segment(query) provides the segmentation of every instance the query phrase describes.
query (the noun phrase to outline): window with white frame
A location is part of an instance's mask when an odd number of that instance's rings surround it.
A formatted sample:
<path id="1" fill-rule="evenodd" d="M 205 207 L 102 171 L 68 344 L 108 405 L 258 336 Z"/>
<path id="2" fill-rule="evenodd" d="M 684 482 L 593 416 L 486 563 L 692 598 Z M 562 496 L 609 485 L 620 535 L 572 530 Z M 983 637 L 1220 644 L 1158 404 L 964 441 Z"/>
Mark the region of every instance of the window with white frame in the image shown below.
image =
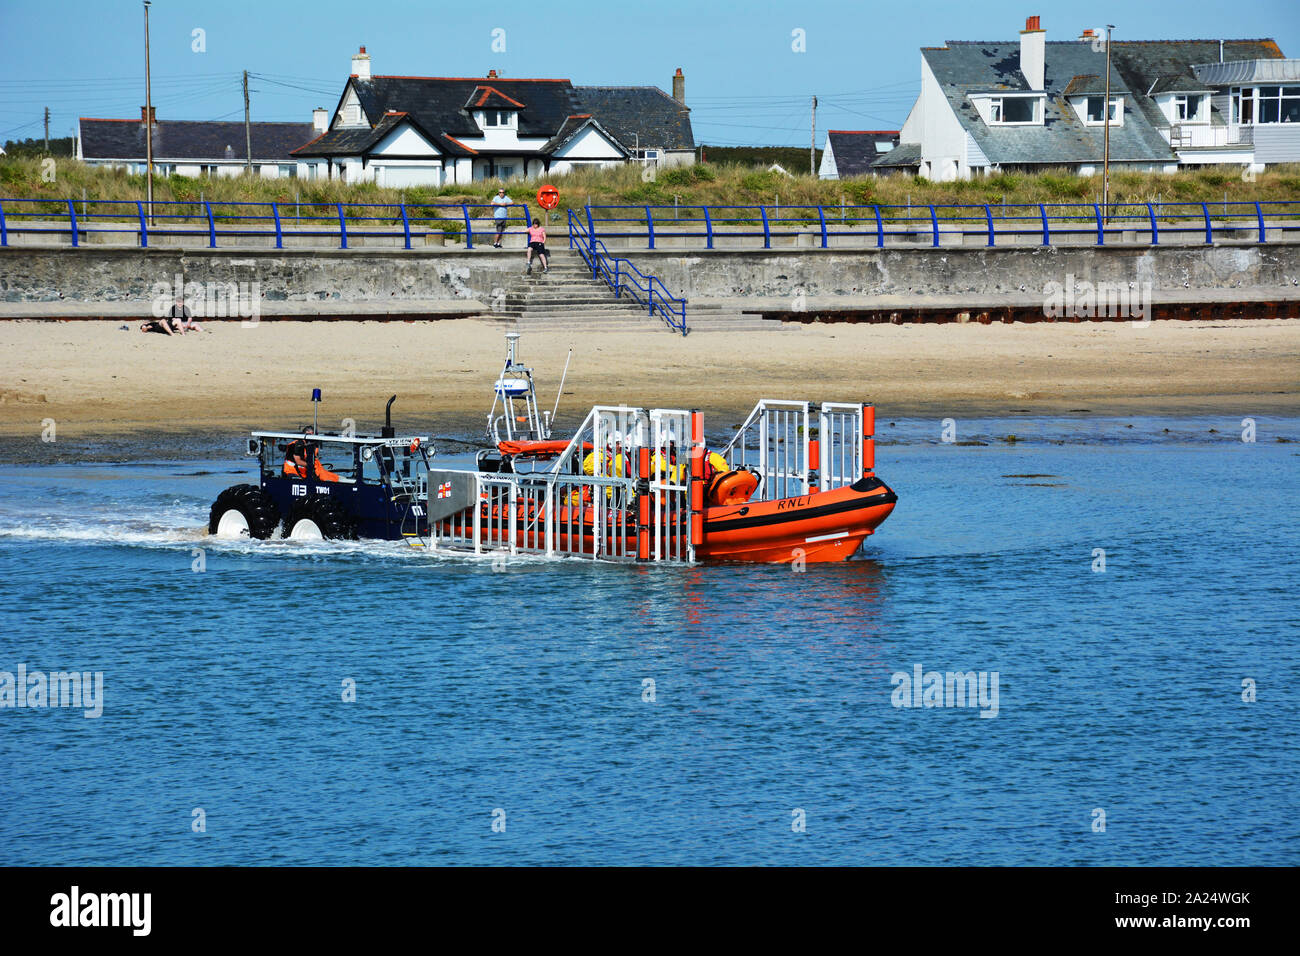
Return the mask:
<path id="1" fill-rule="evenodd" d="M 1231 123 L 1243 125 L 1255 125 L 1285 123 L 1300 123 L 1300 86 L 1262 86 L 1231 88 Z"/>
<path id="2" fill-rule="evenodd" d="M 1091 95 L 1086 98 L 1085 118 L 1087 123 L 1097 125 L 1105 125 L 1106 119 L 1103 110 L 1105 99 L 1104 95 Z M 1115 124 L 1121 121 L 1122 113 L 1122 97 L 1112 97 L 1110 101 L 1109 119 L 1110 123 Z"/>
<path id="3" fill-rule="evenodd" d="M 514 111 L 500 110 L 488 110 L 483 113 L 483 127 L 509 127 L 514 125 Z"/>
<path id="4" fill-rule="evenodd" d="M 1038 97 L 1028 97 L 994 96 L 989 99 L 989 125 L 1018 125 L 1042 123 L 1042 99 Z"/>
<path id="5" fill-rule="evenodd" d="M 1205 98 L 1203 94 L 1178 94 L 1173 97 L 1174 117 L 1175 122 L 1196 122 L 1202 119 L 1202 108 Z"/>

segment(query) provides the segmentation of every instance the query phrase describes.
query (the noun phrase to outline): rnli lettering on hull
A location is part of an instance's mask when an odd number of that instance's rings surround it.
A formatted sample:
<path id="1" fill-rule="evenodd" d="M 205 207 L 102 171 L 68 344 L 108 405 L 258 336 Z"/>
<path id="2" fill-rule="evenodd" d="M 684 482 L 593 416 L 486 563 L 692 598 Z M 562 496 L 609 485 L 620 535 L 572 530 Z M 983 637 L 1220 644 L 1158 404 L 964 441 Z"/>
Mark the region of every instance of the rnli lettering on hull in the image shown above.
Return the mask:
<path id="1" fill-rule="evenodd" d="M 803 507 L 811 500 L 811 496 L 803 496 L 805 497 L 782 499 L 777 502 L 777 510 L 780 511 Z"/>

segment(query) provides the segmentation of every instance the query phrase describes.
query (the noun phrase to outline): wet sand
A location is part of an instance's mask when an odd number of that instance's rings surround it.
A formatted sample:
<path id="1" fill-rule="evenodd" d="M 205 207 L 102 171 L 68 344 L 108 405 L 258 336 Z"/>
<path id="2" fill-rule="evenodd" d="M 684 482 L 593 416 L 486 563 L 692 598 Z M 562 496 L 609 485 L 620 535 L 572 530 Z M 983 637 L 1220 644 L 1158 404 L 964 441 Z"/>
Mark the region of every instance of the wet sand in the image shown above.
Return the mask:
<path id="1" fill-rule="evenodd" d="M 1300 320 L 1196 322 L 955 325 L 814 325 L 747 333 L 698 332 L 684 338 L 654 328 L 643 332 L 527 332 L 520 341 L 520 357 L 534 368 L 543 407 L 552 408 L 568 348 L 574 353 L 560 406 L 560 429 L 573 425 L 593 403 L 704 409 L 708 428 L 731 425 L 761 397 L 876 402 L 882 415 L 952 417 L 1006 414 L 1300 414 Z M 361 431 L 379 426 L 387 396 L 397 393 L 394 424 L 442 436 L 477 437 L 483 432 L 494 380 L 504 359 L 506 327 L 475 319 L 428 322 L 265 322 L 258 325 L 210 324 L 211 332 L 168 338 L 114 322 L 0 322 L 0 438 L 10 460 L 46 458 L 33 450 L 46 419 L 55 421 L 58 440 L 137 448 L 168 436 L 158 453 L 170 458 L 185 446 L 218 441 L 236 448 L 242 433 L 253 428 L 291 428 L 311 419 L 311 388 L 323 388 L 320 419 L 325 428 L 352 417 Z"/>

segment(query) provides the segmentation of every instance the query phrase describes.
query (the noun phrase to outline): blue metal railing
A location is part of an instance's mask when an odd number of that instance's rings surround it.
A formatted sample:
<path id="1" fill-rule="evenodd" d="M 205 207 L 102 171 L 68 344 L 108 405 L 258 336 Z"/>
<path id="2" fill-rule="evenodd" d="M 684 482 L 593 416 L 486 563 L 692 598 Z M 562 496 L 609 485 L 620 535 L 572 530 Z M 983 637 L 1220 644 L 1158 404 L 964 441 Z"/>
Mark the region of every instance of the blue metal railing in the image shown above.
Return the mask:
<path id="1" fill-rule="evenodd" d="M 1228 237 L 1268 243 L 1300 231 L 1300 201 L 1265 201 L 1068 203 L 796 206 L 597 205 L 569 217 L 585 230 L 584 248 L 605 240 L 643 241 L 647 250 L 666 240 L 697 240 L 709 250 L 720 237 L 769 249 L 787 239 L 827 249 L 832 245 L 940 245 L 945 236 L 962 243 L 971 237 L 991 247 L 1028 237 L 1045 246 L 1065 243 L 1103 245 L 1116 239 L 1153 245 L 1182 237 L 1207 244 Z M 494 232 L 494 207 L 488 204 L 426 204 L 176 201 L 93 200 L 0 198 L 0 246 L 9 245 L 11 235 L 27 233 L 66 236 L 75 247 L 94 234 L 132 234 L 143 248 L 155 237 L 196 237 L 214 249 L 224 240 L 261 236 L 280 248 L 292 240 L 329 238 L 345 249 L 351 239 L 377 237 L 401 239 L 405 248 L 436 233 L 464 240 L 467 248 Z M 508 225 L 526 227 L 531 217 L 526 203 L 508 207 Z"/>
<path id="2" fill-rule="evenodd" d="M 673 331 L 678 331 L 684 336 L 689 332 L 686 323 L 686 300 L 671 294 L 657 276 L 642 273 L 629 259 L 612 256 L 602 241 L 592 238 L 589 228 L 570 209 L 567 214 L 570 249 L 576 249 L 594 278 L 603 280 L 619 299 L 626 292 L 633 300 L 645 306 L 651 317 L 659 316 Z"/>
<path id="3" fill-rule="evenodd" d="M 152 238 L 165 236 L 198 237 L 211 248 L 218 248 L 218 238 L 263 237 L 274 241 L 275 248 L 284 248 L 286 238 L 336 238 L 341 249 L 347 249 L 349 239 L 372 237 L 401 238 L 405 249 L 412 249 L 412 242 L 437 234 L 464 239 L 467 248 L 473 248 L 475 237 L 495 236 L 494 209 L 490 204 L 382 204 L 183 201 L 156 201 L 151 204 L 128 200 L 60 200 L 0 198 L 0 246 L 8 245 L 10 234 L 28 233 L 67 236 L 75 248 L 93 234 L 135 234 L 140 247 L 148 247 Z M 507 225 L 525 228 L 531 220 L 527 204 L 507 206 Z"/>
<path id="4" fill-rule="evenodd" d="M 1162 239 L 1186 234 L 1210 244 L 1217 238 L 1243 238 L 1263 242 L 1300 231 L 1300 201 L 1160 202 L 1070 203 L 799 206 L 704 206 L 602 205 L 586 207 L 588 240 L 643 240 L 649 250 L 665 239 L 702 240 L 704 248 L 713 250 L 717 239 L 761 240 L 762 248 L 772 249 L 774 240 L 791 239 L 827 249 L 836 239 L 859 238 L 882 249 L 887 245 L 924 243 L 938 247 L 943 237 L 980 237 L 989 248 L 1021 236 L 1035 237 L 1041 245 L 1053 245 L 1071 237 L 1097 246 L 1130 233 L 1132 240 L 1158 246 Z"/>

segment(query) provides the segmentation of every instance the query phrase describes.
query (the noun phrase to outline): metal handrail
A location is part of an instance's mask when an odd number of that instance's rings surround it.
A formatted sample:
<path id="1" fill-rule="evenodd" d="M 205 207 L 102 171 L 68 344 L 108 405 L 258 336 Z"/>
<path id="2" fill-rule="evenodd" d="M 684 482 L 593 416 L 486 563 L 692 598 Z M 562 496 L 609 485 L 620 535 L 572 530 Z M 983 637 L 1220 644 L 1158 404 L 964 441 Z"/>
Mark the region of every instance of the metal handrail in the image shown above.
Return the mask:
<path id="1" fill-rule="evenodd" d="M 961 242 L 972 236 L 992 247 L 1029 236 L 1045 247 L 1067 240 L 1100 246 L 1117 239 L 1154 246 L 1184 236 L 1211 244 L 1228 232 L 1263 243 L 1300 232 L 1300 200 L 1181 202 L 1143 201 L 1096 203 L 1048 203 L 792 205 L 587 205 L 581 214 L 568 210 L 570 245 L 590 252 L 605 240 L 643 241 L 651 251 L 667 240 L 701 240 L 705 249 L 714 249 L 717 239 L 752 240 L 766 250 L 783 240 L 807 239 L 827 249 L 833 241 L 860 239 L 879 248 L 894 245 L 942 245 L 945 237 Z M 10 235 L 42 233 L 65 236 L 74 247 L 96 233 L 135 235 L 141 248 L 160 237 L 194 237 L 214 249 L 224 237 L 265 237 L 279 250 L 289 240 L 328 236 L 345 250 L 352 238 L 399 238 L 406 249 L 434 234 L 453 235 L 472 250 L 475 238 L 492 232 L 495 207 L 487 203 L 344 203 L 183 200 L 154 201 L 0 198 L 0 246 L 10 245 Z M 507 223 L 528 225 L 532 218 L 527 203 L 507 207 Z M 674 299 L 659 282 L 648 284 L 669 303 Z M 615 275 L 622 276 L 621 259 L 609 256 Z"/>
<path id="2" fill-rule="evenodd" d="M 491 204 L 337 203 L 261 201 L 159 200 L 149 203 L 133 200 L 99 200 L 4 198 L 0 200 L 0 246 L 8 246 L 10 233 L 44 233 L 68 236 L 74 247 L 91 234 L 134 233 L 143 249 L 151 238 L 165 236 L 201 238 L 211 248 L 217 248 L 219 237 L 264 237 L 274 240 L 275 248 L 284 248 L 284 238 L 337 237 L 340 249 L 347 249 L 349 238 L 401 238 L 406 249 L 412 248 L 412 239 L 423 239 L 437 233 L 464 236 L 467 248 L 472 248 L 476 231 L 485 235 L 494 231 L 494 208 Z M 507 222 L 527 225 L 531 222 L 529 205 L 519 202 L 507 208 Z M 435 228 L 435 224 L 455 223 L 452 229 Z M 286 222 L 295 224 L 291 231 L 285 229 Z"/>
<path id="3" fill-rule="evenodd" d="M 712 249 L 719 237 L 760 240 L 762 249 L 773 249 L 773 240 L 809 237 L 822 248 L 829 248 L 831 239 L 859 237 L 884 248 L 888 241 L 940 245 L 943 236 L 977 236 L 993 247 L 1002 239 L 1033 235 L 1049 246 L 1062 237 L 1088 236 L 1097 246 L 1126 233 L 1143 234 L 1147 243 L 1158 246 L 1161 235 L 1194 234 L 1212 243 L 1216 230 L 1205 223 L 1249 224 L 1259 242 L 1268 242 L 1268 234 L 1300 233 L 1300 201 L 1149 202 L 1145 201 L 1094 203 L 1008 203 L 899 205 L 879 204 L 829 206 L 789 205 L 710 206 L 690 205 L 588 205 L 586 233 L 610 240 L 644 240 L 647 249 L 654 249 L 666 239 L 703 239 L 705 248 Z"/>
<path id="4" fill-rule="evenodd" d="M 685 313 L 686 300 L 671 294 L 659 277 L 641 272 L 630 260 L 612 255 L 602 241 L 594 238 L 587 227 L 569 209 L 567 217 L 570 249 L 576 249 L 595 279 L 602 279 L 619 299 L 626 288 L 634 300 L 647 306 L 650 315 L 660 317 L 672 330 L 681 332 L 684 337 L 688 332 Z M 659 291 L 656 302 L 656 287 Z"/>

